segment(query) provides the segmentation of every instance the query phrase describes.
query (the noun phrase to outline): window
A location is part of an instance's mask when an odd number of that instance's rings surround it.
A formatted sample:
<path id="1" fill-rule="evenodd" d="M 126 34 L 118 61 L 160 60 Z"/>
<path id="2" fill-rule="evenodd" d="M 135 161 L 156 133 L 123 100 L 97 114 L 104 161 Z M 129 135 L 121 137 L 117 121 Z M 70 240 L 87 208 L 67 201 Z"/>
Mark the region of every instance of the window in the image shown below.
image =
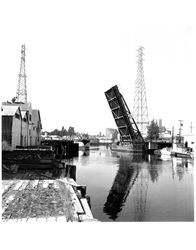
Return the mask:
<path id="1" fill-rule="evenodd" d="M 20 117 L 18 113 L 15 113 L 15 118 L 20 119 Z"/>

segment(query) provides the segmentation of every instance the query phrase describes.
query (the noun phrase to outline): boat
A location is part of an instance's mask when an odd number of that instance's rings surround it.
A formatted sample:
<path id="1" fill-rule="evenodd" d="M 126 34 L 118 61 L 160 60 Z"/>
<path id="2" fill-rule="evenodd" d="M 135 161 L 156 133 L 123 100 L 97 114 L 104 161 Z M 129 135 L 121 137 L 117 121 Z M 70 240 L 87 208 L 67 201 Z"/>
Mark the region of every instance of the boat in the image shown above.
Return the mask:
<path id="1" fill-rule="evenodd" d="M 192 158 L 194 157 L 194 153 L 192 148 L 188 147 L 185 147 L 184 144 L 180 144 L 174 143 L 173 146 L 171 153 L 171 157 L 172 156 L 183 158 Z"/>
<path id="2" fill-rule="evenodd" d="M 155 150 L 154 153 L 156 155 L 162 159 L 163 160 L 167 160 L 171 158 L 171 148 L 162 148 L 164 149 Z"/>
<path id="3" fill-rule="evenodd" d="M 171 156 L 183 158 L 194 158 L 194 156 L 193 152 L 188 151 L 185 149 L 186 150 L 183 149 L 179 149 L 181 150 L 176 150 L 171 152 Z"/>
<path id="4" fill-rule="evenodd" d="M 192 148 L 187 148 L 181 145 L 175 144 L 174 143 L 172 148 L 164 148 L 160 150 L 156 150 L 155 149 L 154 154 L 159 156 L 160 157 L 166 157 L 170 156 L 182 158 L 192 158 L 194 157 Z"/>
<path id="5" fill-rule="evenodd" d="M 171 149 L 167 148 L 162 148 L 164 149 L 159 149 L 154 151 L 155 156 L 156 155 L 160 155 L 158 156 L 162 155 L 171 156 Z"/>
<path id="6" fill-rule="evenodd" d="M 174 156 L 180 158 L 193 158 L 193 154 L 186 152 L 188 153 L 175 152 L 175 151 L 171 153 L 171 156 Z"/>

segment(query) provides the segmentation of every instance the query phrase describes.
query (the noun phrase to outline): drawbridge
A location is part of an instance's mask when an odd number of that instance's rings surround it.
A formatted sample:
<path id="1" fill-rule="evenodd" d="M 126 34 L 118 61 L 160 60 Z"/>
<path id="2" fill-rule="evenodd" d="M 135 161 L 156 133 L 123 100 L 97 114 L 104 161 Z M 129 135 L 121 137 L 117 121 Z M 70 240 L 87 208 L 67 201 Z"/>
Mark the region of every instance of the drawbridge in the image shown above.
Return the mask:
<path id="1" fill-rule="evenodd" d="M 116 85 L 111 88 L 105 92 L 105 95 L 111 110 L 113 116 L 120 134 L 122 144 L 131 144 L 133 148 L 133 151 L 144 151 L 145 149 L 145 142 L 139 129 L 123 97 L 119 90 L 117 85 Z"/>

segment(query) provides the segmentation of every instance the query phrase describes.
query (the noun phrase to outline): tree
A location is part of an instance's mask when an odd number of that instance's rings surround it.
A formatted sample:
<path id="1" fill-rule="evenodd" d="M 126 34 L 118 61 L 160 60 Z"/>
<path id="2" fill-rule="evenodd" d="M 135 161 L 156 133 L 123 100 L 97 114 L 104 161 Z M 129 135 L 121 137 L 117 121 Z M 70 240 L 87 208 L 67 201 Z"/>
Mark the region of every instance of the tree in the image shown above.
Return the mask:
<path id="1" fill-rule="evenodd" d="M 16 97 L 13 97 L 11 101 L 13 102 L 11 103 L 15 103 L 16 101 Z"/>
<path id="2" fill-rule="evenodd" d="M 159 138 L 159 127 L 156 121 L 153 120 L 155 119 L 153 119 L 148 127 L 147 135 L 147 139 L 151 140 L 155 140 Z"/>
<path id="3" fill-rule="evenodd" d="M 62 128 L 60 132 L 60 136 L 62 137 L 68 134 L 67 133 L 67 132 L 65 128 L 64 127 L 63 125 Z"/>
<path id="4" fill-rule="evenodd" d="M 71 137 L 75 135 L 75 131 L 73 126 L 72 128 L 71 125 L 68 130 L 67 134 Z"/>
<path id="5" fill-rule="evenodd" d="M 60 137 L 60 131 L 58 129 L 54 129 L 54 130 L 50 132 L 50 135 L 59 135 Z"/>

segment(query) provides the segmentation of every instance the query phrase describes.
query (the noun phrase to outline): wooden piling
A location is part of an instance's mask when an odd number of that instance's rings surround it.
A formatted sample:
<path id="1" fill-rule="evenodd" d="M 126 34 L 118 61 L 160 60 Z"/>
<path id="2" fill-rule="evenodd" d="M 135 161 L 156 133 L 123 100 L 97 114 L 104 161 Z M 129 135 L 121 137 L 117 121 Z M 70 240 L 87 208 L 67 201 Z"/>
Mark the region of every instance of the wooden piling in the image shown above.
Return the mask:
<path id="1" fill-rule="evenodd" d="M 76 180 L 76 166 L 74 165 L 66 164 L 66 177 L 72 178 L 75 182 Z"/>

